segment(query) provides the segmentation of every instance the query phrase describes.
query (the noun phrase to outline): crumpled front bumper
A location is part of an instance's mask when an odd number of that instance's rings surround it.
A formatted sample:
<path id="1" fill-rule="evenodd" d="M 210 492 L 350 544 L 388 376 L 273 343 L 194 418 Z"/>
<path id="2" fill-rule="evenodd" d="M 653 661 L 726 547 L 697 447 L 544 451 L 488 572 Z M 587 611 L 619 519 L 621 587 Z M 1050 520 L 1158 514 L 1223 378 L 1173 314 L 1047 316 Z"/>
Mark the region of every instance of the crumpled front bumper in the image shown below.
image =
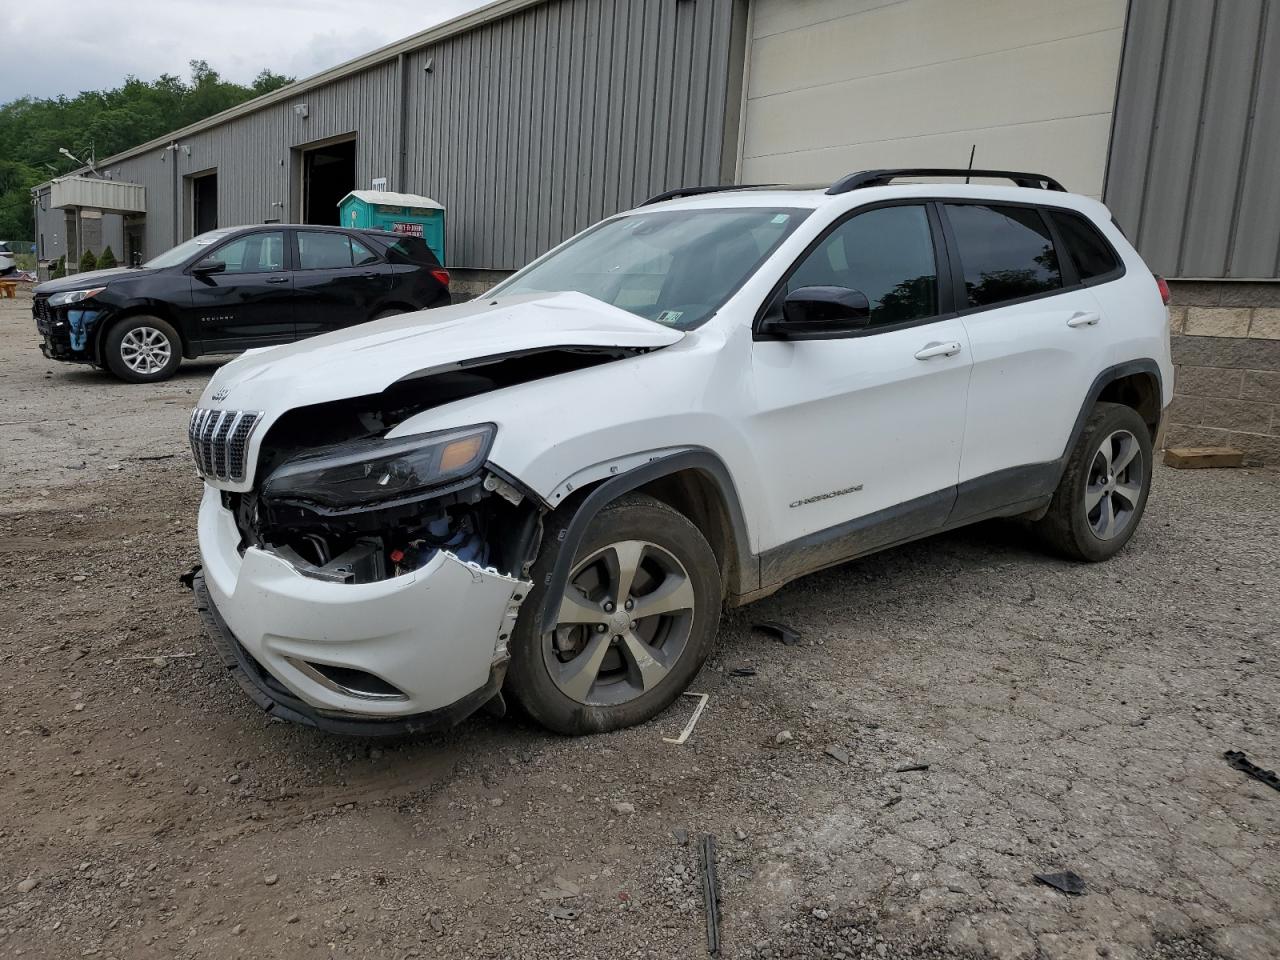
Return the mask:
<path id="1" fill-rule="evenodd" d="M 375 583 L 341 585 L 304 576 L 282 557 L 253 546 L 239 553 L 240 535 L 231 513 L 222 506 L 219 492 L 206 486 L 198 522 L 203 572 L 196 582 L 197 603 L 222 661 L 263 708 L 282 717 L 339 732 L 365 734 L 411 732 L 457 722 L 487 701 L 500 688 L 508 659 L 507 643 L 530 584 L 439 551 L 417 571 Z M 345 671 L 371 674 L 399 693 L 374 695 L 333 680 Z"/>

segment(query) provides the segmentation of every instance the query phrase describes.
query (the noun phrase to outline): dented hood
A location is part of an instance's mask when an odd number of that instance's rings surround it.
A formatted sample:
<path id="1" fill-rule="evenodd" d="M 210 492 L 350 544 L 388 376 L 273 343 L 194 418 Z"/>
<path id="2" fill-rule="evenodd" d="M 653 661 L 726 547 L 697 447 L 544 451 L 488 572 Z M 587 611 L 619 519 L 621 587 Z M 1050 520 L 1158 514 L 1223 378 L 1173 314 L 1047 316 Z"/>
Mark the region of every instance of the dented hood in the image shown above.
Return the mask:
<path id="1" fill-rule="evenodd" d="M 374 321 L 284 346 L 249 352 L 218 370 L 207 386 L 198 405 L 205 408 L 262 411 L 268 423 L 289 409 L 349 397 L 377 394 L 398 380 L 461 367 L 493 357 L 563 347 L 654 349 L 676 343 L 685 335 L 576 292 L 514 296 L 482 300 Z"/>

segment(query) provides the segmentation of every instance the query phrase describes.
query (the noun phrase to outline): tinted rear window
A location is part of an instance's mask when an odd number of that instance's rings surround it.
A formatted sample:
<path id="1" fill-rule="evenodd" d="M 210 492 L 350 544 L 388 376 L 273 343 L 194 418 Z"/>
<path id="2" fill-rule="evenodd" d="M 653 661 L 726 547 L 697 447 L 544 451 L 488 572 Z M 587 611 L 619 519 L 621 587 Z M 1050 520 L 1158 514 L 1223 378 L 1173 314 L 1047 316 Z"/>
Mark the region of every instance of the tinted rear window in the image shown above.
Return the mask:
<path id="1" fill-rule="evenodd" d="M 409 236 L 398 236 L 393 240 L 387 242 L 386 253 L 387 259 L 394 263 L 408 263 L 417 265 L 438 266 L 439 262 L 423 239 Z M 379 237 L 380 242 L 384 238 Z"/>
<path id="2" fill-rule="evenodd" d="M 987 306 L 1049 292 L 1061 288 L 1062 280 L 1057 254 L 1048 228 L 1037 209 L 1002 205 L 946 204 L 947 212 L 958 247 L 970 307 Z"/>
<path id="3" fill-rule="evenodd" d="M 1116 271 L 1120 268 L 1120 262 L 1114 250 L 1092 223 L 1082 215 L 1068 211 L 1055 209 L 1047 211 L 1058 229 L 1064 244 L 1075 263 L 1080 279 L 1085 280 L 1106 275 Z"/>

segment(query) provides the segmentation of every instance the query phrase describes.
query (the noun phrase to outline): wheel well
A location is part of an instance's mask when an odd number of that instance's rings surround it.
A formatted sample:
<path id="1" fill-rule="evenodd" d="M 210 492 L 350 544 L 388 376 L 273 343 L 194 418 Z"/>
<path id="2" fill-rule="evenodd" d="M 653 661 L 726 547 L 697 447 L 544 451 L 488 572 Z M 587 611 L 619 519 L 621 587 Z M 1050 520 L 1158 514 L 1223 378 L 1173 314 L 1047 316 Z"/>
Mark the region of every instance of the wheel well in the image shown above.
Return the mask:
<path id="1" fill-rule="evenodd" d="M 1151 437 L 1155 438 L 1159 425 L 1162 406 L 1162 399 L 1159 381 L 1154 374 L 1147 372 L 1140 372 L 1118 378 L 1108 383 L 1100 393 L 1098 400 L 1121 404 L 1133 408 L 1142 418 L 1149 428 Z"/>
<path id="2" fill-rule="evenodd" d="M 119 314 L 110 318 L 106 323 L 100 324 L 94 332 L 94 355 L 99 363 L 104 362 L 103 347 L 108 331 L 123 321 L 140 315 L 145 316 L 153 316 L 164 321 L 173 327 L 178 337 L 182 355 L 187 358 L 187 345 L 183 337 L 182 331 L 177 323 L 163 310 L 151 305 L 139 305 L 122 310 Z"/>
<path id="3" fill-rule="evenodd" d="M 637 492 L 644 493 L 657 499 L 683 514 L 697 527 L 707 540 L 717 560 L 725 592 L 734 592 L 742 572 L 738 568 L 739 546 L 728 507 L 718 484 L 704 471 L 692 468 L 679 471 L 656 479 L 638 488 Z"/>

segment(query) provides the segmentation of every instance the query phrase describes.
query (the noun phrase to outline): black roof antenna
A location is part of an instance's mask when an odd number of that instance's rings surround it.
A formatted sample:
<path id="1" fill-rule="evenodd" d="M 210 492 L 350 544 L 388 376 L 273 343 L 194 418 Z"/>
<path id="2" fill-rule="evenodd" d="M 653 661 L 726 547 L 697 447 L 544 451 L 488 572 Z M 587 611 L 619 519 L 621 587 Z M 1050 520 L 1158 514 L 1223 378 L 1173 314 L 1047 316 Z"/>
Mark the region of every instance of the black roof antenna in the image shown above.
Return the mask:
<path id="1" fill-rule="evenodd" d="M 976 143 L 974 143 L 971 148 L 971 152 L 967 168 L 968 171 L 972 171 L 976 150 Z M 965 182 L 967 186 L 970 182 L 970 177 L 966 175 Z"/>

